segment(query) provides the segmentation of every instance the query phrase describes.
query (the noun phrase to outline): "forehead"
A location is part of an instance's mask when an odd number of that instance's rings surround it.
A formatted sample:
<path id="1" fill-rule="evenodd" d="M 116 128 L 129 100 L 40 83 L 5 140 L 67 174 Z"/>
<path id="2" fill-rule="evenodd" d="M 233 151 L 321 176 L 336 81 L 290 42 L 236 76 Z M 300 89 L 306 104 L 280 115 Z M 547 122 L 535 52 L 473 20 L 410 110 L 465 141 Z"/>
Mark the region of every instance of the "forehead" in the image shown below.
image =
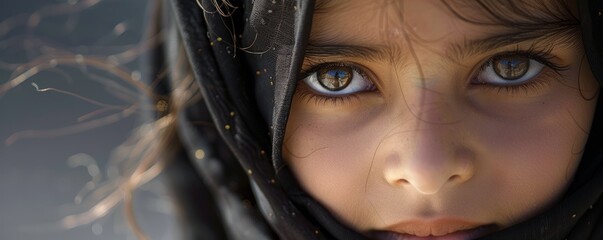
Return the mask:
<path id="1" fill-rule="evenodd" d="M 554 30 L 546 27 L 556 27 L 576 20 L 575 1 L 555 0 L 484 0 L 480 1 L 466 0 L 445 1 L 441 0 L 374 0 L 370 1 L 360 0 L 317 0 L 316 9 L 312 31 L 312 42 L 338 42 L 372 44 L 387 44 L 383 41 L 400 41 L 404 33 L 424 42 L 455 39 L 460 40 L 494 35 L 501 32 L 528 31 L 534 32 Z"/>

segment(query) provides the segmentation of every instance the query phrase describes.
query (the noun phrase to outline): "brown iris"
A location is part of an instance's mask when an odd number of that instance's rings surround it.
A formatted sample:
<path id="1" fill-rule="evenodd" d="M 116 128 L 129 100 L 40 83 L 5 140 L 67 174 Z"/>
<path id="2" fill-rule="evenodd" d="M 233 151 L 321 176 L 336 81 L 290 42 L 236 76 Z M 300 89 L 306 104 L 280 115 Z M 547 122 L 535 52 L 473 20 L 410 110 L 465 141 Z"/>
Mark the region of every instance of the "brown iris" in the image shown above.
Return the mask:
<path id="1" fill-rule="evenodd" d="M 341 66 L 327 66 L 329 67 L 324 67 L 318 70 L 317 74 L 318 76 L 318 82 L 326 89 L 330 91 L 338 91 L 343 89 L 347 87 L 350 83 L 353 77 L 353 70 L 351 67 Z"/>
<path id="2" fill-rule="evenodd" d="M 497 75 L 504 79 L 509 81 L 516 80 L 524 76 L 527 72 L 530 66 L 530 58 L 522 56 L 507 56 L 503 57 L 497 58 L 492 61 L 492 65 L 494 70 Z"/>

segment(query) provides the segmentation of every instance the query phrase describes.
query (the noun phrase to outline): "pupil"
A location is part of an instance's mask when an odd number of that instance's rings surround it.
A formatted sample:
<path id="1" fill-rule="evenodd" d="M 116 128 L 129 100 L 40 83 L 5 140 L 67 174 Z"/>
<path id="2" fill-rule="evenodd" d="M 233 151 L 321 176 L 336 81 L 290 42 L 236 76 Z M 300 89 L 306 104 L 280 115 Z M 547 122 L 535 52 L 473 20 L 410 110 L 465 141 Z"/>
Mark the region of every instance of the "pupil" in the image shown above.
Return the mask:
<path id="1" fill-rule="evenodd" d="M 343 89 L 348 86 L 351 81 L 352 77 L 352 70 L 350 67 L 340 66 L 333 67 L 327 67 L 322 69 L 318 71 L 319 77 L 319 83 L 325 88 L 331 91 L 338 91 Z"/>
<path id="2" fill-rule="evenodd" d="M 516 80 L 524 76 L 527 72 L 529 68 L 529 63 L 530 59 L 526 57 L 520 56 L 510 56 L 508 57 L 504 57 L 493 60 L 493 66 L 496 74 L 500 77 L 506 80 Z"/>

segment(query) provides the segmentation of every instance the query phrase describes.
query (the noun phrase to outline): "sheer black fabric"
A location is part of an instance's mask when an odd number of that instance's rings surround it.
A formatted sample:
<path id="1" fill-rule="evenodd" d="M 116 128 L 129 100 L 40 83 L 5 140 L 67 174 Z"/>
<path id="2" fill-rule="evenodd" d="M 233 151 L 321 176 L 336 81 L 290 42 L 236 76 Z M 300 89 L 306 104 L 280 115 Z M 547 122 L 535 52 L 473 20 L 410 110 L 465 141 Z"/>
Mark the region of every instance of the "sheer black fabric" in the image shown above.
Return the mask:
<path id="1" fill-rule="evenodd" d="M 313 1 L 253 0 L 228 1 L 212 0 L 156 0 L 156 17 L 162 19 L 152 32 L 164 35 L 164 43 L 151 54 L 148 75 L 152 80 L 165 69 L 174 72 L 190 72 L 201 89 L 202 99 L 183 112 L 179 124 L 179 135 L 183 150 L 167 171 L 181 215 L 186 238 L 193 239 L 365 239 L 364 236 L 341 224 L 322 206 L 302 190 L 282 159 L 281 151 L 288 114 L 310 30 L 314 5 Z M 488 236 L 483 239 L 575 239 L 603 239 L 603 222 L 600 195 L 603 190 L 602 135 L 603 111 L 599 103 L 594 123 L 583 157 L 575 178 L 563 198 L 549 210 L 524 222 Z M 598 81 L 603 81 L 603 2 L 594 0 L 580 0 L 580 11 L 584 42 L 588 60 Z M 158 93 L 166 94 L 183 79 L 168 75 L 157 88 Z M 186 59 L 186 67 L 176 64 L 178 58 Z M 198 122 L 212 122 L 209 125 Z"/>

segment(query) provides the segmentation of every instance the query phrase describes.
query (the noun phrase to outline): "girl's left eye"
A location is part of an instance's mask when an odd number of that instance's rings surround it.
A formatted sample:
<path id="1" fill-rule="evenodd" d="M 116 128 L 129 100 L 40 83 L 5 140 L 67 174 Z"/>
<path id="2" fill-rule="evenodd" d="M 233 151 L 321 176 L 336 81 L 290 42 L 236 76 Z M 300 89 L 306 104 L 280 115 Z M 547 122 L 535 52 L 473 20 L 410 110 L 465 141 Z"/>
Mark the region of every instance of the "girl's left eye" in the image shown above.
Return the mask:
<path id="1" fill-rule="evenodd" d="M 312 69 L 314 69 L 307 77 L 303 79 L 304 83 L 317 93 L 331 97 L 337 97 L 362 92 L 375 90 L 375 86 L 365 75 L 360 69 L 354 66 L 338 63 L 324 63 Z"/>
<path id="2" fill-rule="evenodd" d="M 497 56 L 492 59 L 482 68 L 477 77 L 473 82 L 475 84 L 481 84 L 508 87 L 523 85 L 527 83 L 541 72 L 545 65 L 542 63 L 529 57 L 520 55 L 508 55 L 504 56 Z"/>

